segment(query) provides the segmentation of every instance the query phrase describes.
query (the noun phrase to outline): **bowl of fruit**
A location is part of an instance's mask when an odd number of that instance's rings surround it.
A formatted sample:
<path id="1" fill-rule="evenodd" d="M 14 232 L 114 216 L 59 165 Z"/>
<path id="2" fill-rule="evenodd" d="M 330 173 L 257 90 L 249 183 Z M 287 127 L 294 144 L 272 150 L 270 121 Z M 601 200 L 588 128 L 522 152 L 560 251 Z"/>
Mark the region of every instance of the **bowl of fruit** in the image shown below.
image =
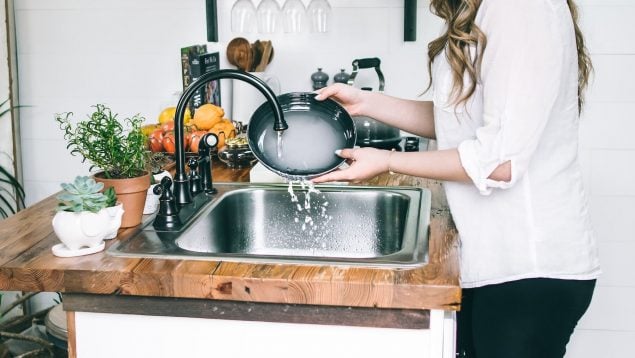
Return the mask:
<path id="1" fill-rule="evenodd" d="M 227 139 L 236 137 L 237 133 L 237 125 L 232 121 L 225 117 L 225 112 L 222 107 L 211 104 L 204 104 L 194 110 L 193 116 L 189 109 L 185 111 L 184 126 L 185 130 L 184 139 L 184 144 L 186 153 L 194 153 L 198 152 L 199 143 L 202 136 L 207 133 L 214 133 L 218 138 L 218 144 L 216 150 L 223 147 Z M 174 154 L 176 145 L 174 130 L 174 116 L 176 111 L 176 107 L 168 107 L 161 112 L 158 117 L 158 122 L 144 125 L 142 129 L 144 133 L 148 138 L 148 149 L 153 152 L 164 152 L 170 154 Z"/>

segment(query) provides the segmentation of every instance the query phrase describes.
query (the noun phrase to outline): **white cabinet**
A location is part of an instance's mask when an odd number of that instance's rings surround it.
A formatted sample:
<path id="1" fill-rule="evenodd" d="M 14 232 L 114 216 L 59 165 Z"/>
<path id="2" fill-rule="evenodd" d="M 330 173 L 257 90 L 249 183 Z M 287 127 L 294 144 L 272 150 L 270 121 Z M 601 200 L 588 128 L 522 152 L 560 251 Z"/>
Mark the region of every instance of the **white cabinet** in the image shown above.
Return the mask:
<path id="1" fill-rule="evenodd" d="M 235 358 L 248 357 L 304 358 L 345 357 L 383 358 L 392 357 L 447 358 L 454 357 L 455 312 L 432 310 L 430 314 L 430 329 L 418 329 L 376 328 L 306 324 L 258 322 L 250 321 L 154 316 L 75 312 L 75 318 L 77 358 L 119 357 L 212 357 L 223 356 Z"/>

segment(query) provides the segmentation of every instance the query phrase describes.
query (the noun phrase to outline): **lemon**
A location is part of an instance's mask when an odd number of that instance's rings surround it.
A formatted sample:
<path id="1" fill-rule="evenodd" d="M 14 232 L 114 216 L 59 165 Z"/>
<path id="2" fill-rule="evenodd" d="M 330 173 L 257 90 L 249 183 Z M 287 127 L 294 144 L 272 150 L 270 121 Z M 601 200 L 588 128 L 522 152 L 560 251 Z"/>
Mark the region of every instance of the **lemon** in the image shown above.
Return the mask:
<path id="1" fill-rule="evenodd" d="M 176 107 L 169 107 L 167 108 L 166 108 L 159 114 L 158 119 L 159 124 L 165 124 L 166 122 L 173 121 L 175 116 L 176 111 Z M 192 117 L 189 109 L 186 109 L 184 116 L 184 124 L 188 124 L 190 121 Z"/>

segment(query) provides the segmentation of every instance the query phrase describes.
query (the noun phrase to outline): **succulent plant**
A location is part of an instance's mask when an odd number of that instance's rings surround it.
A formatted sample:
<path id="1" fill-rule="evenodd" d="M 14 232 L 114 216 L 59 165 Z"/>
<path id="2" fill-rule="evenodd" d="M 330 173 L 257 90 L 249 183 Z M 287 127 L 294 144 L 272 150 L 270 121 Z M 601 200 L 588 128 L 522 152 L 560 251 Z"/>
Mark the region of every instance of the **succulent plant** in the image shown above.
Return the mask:
<path id="1" fill-rule="evenodd" d="M 62 183 L 61 186 L 64 191 L 56 197 L 59 201 L 57 209 L 59 211 L 81 212 L 88 211 L 95 213 L 104 208 L 116 205 L 116 197 L 113 187 L 109 188 L 103 192 L 101 192 L 104 187 L 104 183 L 98 183 L 93 179 L 86 176 L 77 176 L 72 183 Z"/>

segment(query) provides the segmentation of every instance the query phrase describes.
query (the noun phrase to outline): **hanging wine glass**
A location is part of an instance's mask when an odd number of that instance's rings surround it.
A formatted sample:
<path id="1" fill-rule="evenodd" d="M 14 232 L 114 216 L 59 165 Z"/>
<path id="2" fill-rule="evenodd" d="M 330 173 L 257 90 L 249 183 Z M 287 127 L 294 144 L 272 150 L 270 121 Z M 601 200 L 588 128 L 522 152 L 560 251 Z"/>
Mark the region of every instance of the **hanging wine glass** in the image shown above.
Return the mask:
<path id="1" fill-rule="evenodd" d="M 237 33 L 250 33 L 254 31 L 256 22 L 256 9 L 254 5 L 251 0 L 237 0 L 233 6 L 231 10 L 231 28 L 232 32 Z"/>
<path id="2" fill-rule="evenodd" d="M 308 14 L 310 19 L 311 27 L 311 31 L 323 33 L 328 31 L 331 14 L 331 6 L 327 0 L 312 0 L 309 5 L 307 9 Z"/>
<path id="3" fill-rule="evenodd" d="M 274 33 L 276 29 L 278 18 L 280 12 L 280 8 L 276 0 L 262 0 L 257 8 L 258 32 L 263 33 Z"/>
<path id="4" fill-rule="evenodd" d="M 302 32 L 305 25 L 306 19 L 306 8 L 301 0 L 286 0 L 282 9 L 283 19 L 283 24 L 284 32 L 289 33 L 297 33 Z"/>

